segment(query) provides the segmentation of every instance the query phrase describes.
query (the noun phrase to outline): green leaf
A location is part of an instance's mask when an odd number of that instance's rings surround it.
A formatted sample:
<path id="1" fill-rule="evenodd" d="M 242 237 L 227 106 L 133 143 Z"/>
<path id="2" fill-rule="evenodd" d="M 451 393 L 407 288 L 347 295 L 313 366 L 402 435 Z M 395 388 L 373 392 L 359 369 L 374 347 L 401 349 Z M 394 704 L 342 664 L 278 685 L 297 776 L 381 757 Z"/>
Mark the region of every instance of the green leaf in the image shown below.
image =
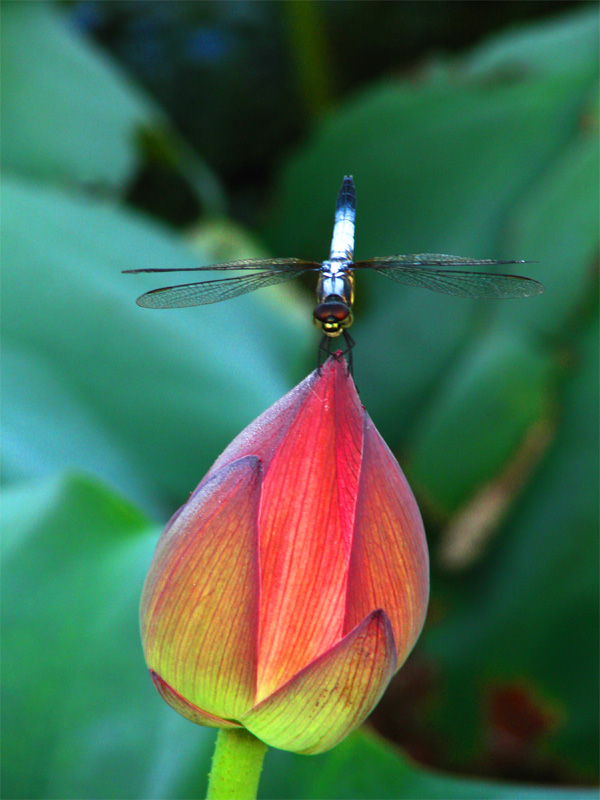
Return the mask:
<path id="1" fill-rule="evenodd" d="M 444 380 L 411 433 L 407 464 L 409 480 L 420 496 L 428 500 L 436 512 L 445 516 L 452 514 L 478 490 L 496 477 L 514 454 L 532 425 L 549 411 L 550 385 L 554 370 L 551 359 L 539 351 L 532 341 L 495 327 L 490 335 L 483 337 L 469 350 Z"/>
<path id="2" fill-rule="evenodd" d="M 53 368 L 43 354 L 33 353 L 17 344 L 5 340 L 3 356 L 4 383 L 3 450 L 3 464 L 4 478 L 14 482 L 35 476 L 50 475 L 60 465 L 85 464 L 87 470 L 102 474 L 108 471 L 115 484 L 127 488 L 135 496 L 151 498 L 154 489 L 151 480 L 144 478 L 138 466 L 108 425 L 102 415 L 80 396 L 72 382 L 65 381 L 59 370 Z"/>
<path id="3" fill-rule="evenodd" d="M 146 671 L 139 638 L 138 619 L 139 596 L 158 533 L 143 515 L 119 497 L 85 477 L 73 476 L 5 492 L 3 503 L 3 699 L 3 795 L 12 798 L 146 798 L 181 797 L 179 790 L 192 765 L 202 764 L 205 773 L 209 767 L 212 736 L 172 712 L 158 696 Z"/>
<path id="4" fill-rule="evenodd" d="M 140 156 L 137 138 L 142 129 L 155 127 L 160 121 L 160 114 L 153 104 L 90 43 L 80 39 L 62 22 L 58 13 L 47 3 L 5 2 L 3 6 L 2 80 L 3 88 L 3 170 L 46 180 L 83 183 L 118 189 L 127 184 L 137 166 Z"/>
<path id="5" fill-rule="evenodd" d="M 475 48 L 470 57 L 465 60 L 465 67 L 471 75 L 507 77 L 524 70 L 529 73 L 551 73 L 568 72 L 581 67 L 585 68 L 592 61 L 598 57 L 598 41 L 599 25 L 598 16 L 592 7 L 584 5 L 576 9 L 542 22 L 503 32 Z"/>
<path id="6" fill-rule="evenodd" d="M 517 691 L 518 707 L 526 720 L 529 715 L 526 703 L 549 720 L 530 735 L 515 708 L 513 720 L 519 763 L 526 769 L 544 769 L 564 780 L 596 780 L 598 765 L 598 738 L 599 646 L 598 469 L 598 318 L 583 330 L 573 362 L 572 375 L 565 386 L 561 426 L 543 464 L 499 534 L 484 563 L 454 587 L 455 599 L 443 608 L 444 621 L 427 629 L 420 642 L 437 674 L 444 674 L 444 691 L 439 693 L 431 716 L 439 737 L 449 742 L 447 757 L 456 763 L 478 760 L 501 733 L 491 705 L 499 690 Z"/>
<path id="7" fill-rule="evenodd" d="M 384 741 L 363 730 L 351 736 L 327 754 L 307 758 L 277 751 L 268 752 L 259 790 L 259 797 L 291 800 L 300 797 L 310 800 L 353 800 L 375 798 L 394 800 L 400 797 L 415 800 L 491 800 L 498 798 L 521 800 L 534 800 L 591 799 L 596 796 L 593 791 L 544 788 L 472 779 L 431 771 L 412 762 Z"/>
<path id="8" fill-rule="evenodd" d="M 541 302 L 502 304 L 498 324 L 523 327 L 546 336 L 561 334 L 573 315 L 596 294 L 599 205 L 598 189 L 599 155 L 597 133 L 597 120 L 591 112 L 588 120 L 586 111 L 582 118 L 582 129 L 560 160 L 535 185 L 518 206 L 508 227 L 510 251 L 529 254 L 539 262 L 539 274 L 543 276 L 546 292 Z"/>
<path id="9" fill-rule="evenodd" d="M 18 371 L 8 371 L 5 382 L 6 478 L 33 477 L 76 465 L 91 470 L 128 491 L 148 508 L 161 509 L 164 517 L 187 496 L 219 453 L 242 428 L 289 389 L 302 376 L 316 337 L 311 341 L 310 311 L 293 290 L 284 287 L 201 308 L 153 311 L 135 306 L 134 298 L 159 284 L 158 276 L 120 274 L 122 269 L 166 266 L 185 269 L 207 262 L 196 258 L 179 239 L 165 229 L 125 210 L 5 177 L 3 189 L 4 350 Z"/>

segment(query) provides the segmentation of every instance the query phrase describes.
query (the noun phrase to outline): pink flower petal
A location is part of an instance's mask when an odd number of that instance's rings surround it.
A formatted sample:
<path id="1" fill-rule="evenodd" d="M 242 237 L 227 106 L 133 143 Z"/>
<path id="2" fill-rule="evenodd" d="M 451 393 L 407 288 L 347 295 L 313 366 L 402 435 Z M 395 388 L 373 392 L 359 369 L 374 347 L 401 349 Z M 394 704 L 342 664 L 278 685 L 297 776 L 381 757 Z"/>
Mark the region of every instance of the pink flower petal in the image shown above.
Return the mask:
<path id="1" fill-rule="evenodd" d="M 257 457 L 247 457 L 232 463 L 213 475 L 182 509 L 160 539 L 144 588 L 141 607 L 142 637 L 147 663 L 174 691 L 205 712 L 219 717 L 236 718 L 255 703 L 258 612 L 258 595 L 257 518 L 261 470 Z"/>
<path id="2" fill-rule="evenodd" d="M 404 662 L 417 639 L 425 619 L 429 590 L 427 543 L 421 517 L 414 496 L 398 463 L 365 412 L 364 450 L 357 508 L 355 531 L 348 585 L 345 631 L 350 630 L 374 608 L 383 608 L 389 616 L 398 652 L 398 668 Z"/>
<path id="3" fill-rule="evenodd" d="M 210 477 L 221 468 L 235 460 L 248 455 L 254 455 L 260 458 L 264 472 L 269 467 L 273 454 L 277 450 L 288 429 L 293 423 L 307 396 L 312 392 L 314 383 L 319 380 L 317 372 L 313 372 L 304 380 L 247 426 L 228 446 L 212 466 L 204 480 Z"/>

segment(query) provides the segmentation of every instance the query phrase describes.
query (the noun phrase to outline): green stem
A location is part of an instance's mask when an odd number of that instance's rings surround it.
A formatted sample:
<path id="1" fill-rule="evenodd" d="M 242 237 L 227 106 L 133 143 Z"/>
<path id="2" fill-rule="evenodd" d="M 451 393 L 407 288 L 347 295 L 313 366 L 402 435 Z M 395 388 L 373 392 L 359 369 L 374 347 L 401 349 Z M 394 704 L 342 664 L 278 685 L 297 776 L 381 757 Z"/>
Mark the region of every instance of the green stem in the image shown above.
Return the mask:
<path id="1" fill-rule="evenodd" d="M 331 51 L 326 32 L 321 4 L 312 0 L 289 0 L 280 6 L 286 16 L 291 39 L 291 51 L 296 63 L 299 84 L 308 111 L 314 117 L 318 117 L 331 108 L 334 98 L 334 83 L 331 59 Z"/>
<path id="2" fill-rule="evenodd" d="M 259 779 L 267 746 L 261 741 L 244 729 L 220 729 L 216 743 L 208 787 L 207 800 L 254 800 L 257 795 Z"/>

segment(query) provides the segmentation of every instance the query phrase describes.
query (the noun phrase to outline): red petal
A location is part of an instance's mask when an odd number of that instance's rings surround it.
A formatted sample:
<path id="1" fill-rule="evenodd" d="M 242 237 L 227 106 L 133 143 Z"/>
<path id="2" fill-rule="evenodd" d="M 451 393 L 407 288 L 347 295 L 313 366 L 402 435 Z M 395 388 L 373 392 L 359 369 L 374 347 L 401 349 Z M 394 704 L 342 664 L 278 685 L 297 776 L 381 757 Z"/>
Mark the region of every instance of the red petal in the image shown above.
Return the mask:
<path id="1" fill-rule="evenodd" d="M 179 713 L 191 721 L 197 724 L 209 727 L 226 728 L 242 727 L 238 723 L 220 718 L 205 712 L 188 701 L 173 689 L 154 671 L 150 669 L 150 675 L 155 686 L 161 697 Z"/>
<path id="2" fill-rule="evenodd" d="M 335 745 L 363 722 L 379 700 L 392 676 L 397 658 L 390 623 L 385 612 L 379 610 L 374 612 L 335 646 L 295 676 L 291 680 L 241 719 L 247 729 L 269 745 L 299 753 L 312 754 L 326 751 Z"/>
<path id="3" fill-rule="evenodd" d="M 186 700 L 205 711 L 218 717 L 235 718 L 254 704 L 256 673 L 258 610 L 257 514 L 260 486 L 260 465 L 257 458 L 247 457 L 221 469 L 193 495 L 161 537 L 144 587 L 141 610 L 142 638 L 148 666 Z"/>
<path id="4" fill-rule="evenodd" d="M 242 457 L 249 455 L 254 455 L 260 458 L 264 473 L 268 467 L 273 454 L 278 448 L 288 429 L 293 423 L 306 398 L 311 393 L 314 383 L 319 380 L 316 370 L 246 427 L 230 444 L 212 466 L 204 481 L 224 466 Z"/>
<path id="5" fill-rule="evenodd" d="M 322 373 L 314 382 L 265 471 L 259 520 L 260 539 L 261 589 L 257 701 L 269 695 L 342 637 L 345 607 L 345 595 L 362 446 L 362 411 L 354 385 L 343 363 L 331 359 L 323 368 Z"/>
<path id="6" fill-rule="evenodd" d="M 426 538 L 419 510 L 409 485 L 398 463 L 365 412 L 365 428 L 363 460 L 357 507 L 355 534 L 349 575 L 345 629 L 350 630 L 374 608 L 383 608 L 389 616 L 394 633 L 398 654 L 398 668 L 404 662 L 417 639 L 424 623 L 429 592 L 428 557 Z"/>

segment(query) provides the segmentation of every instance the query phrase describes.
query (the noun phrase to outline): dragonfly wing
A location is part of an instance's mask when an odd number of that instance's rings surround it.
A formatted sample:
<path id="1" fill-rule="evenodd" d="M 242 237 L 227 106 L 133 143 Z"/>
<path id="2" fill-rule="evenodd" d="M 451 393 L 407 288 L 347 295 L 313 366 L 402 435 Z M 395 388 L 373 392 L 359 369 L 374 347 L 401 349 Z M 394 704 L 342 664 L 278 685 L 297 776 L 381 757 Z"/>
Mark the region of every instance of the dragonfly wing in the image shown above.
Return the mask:
<path id="1" fill-rule="evenodd" d="M 513 264 L 532 263 L 524 260 L 504 260 L 476 259 L 437 253 L 423 253 L 421 254 L 395 255 L 386 257 L 379 257 L 353 263 L 353 268 L 372 268 L 376 265 L 385 266 L 443 267 L 451 268 L 455 267 L 488 266 Z"/>
<path id="2" fill-rule="evenodd" d="M 439 254 L 422 254 L 416 255 L 390 257 L 354 263 L 352 269 L 370 268 L 388 278 L 400 283 L 456 296 L 484 299 L 518 298 L 536 295 L 544 291 L 543 285 L 534 280 L 516 275 L 462 271 L 451 269 L 440 269 L 436 266 L 477 266 L 507 264 L 524 262 L 516 261 L 477 260 Z"/>
<path id="3" fill-rule="evenodd" d="M 228 262 L 206 266 L 183 268 L 147 268 L 128 270 L 122 271 L 129 274 L 148 273 L 179 272 L 192 271 L 216 271 L 253 270 L 269 268 L 280 271 L 285 269 L 294 270 L 301 266 L 305 269 L 319 269 L 321 265 L 316 262 L 305 261 L 293 258 L 277 258 L 273 259 L 253 259 Z"/>
<path id="4" fill-rule="evenodd" d="M 160 309 L 188 307 L 221 302 L 258 289 L 285 282 L 309 270 L 304 266 L 297 265 L 295 269 L 288 268 L 284 270 L 268 270 L 252 274 L 167 287 L 153 290 L 139 297 L 136 302 L 140 307 Z"/>

